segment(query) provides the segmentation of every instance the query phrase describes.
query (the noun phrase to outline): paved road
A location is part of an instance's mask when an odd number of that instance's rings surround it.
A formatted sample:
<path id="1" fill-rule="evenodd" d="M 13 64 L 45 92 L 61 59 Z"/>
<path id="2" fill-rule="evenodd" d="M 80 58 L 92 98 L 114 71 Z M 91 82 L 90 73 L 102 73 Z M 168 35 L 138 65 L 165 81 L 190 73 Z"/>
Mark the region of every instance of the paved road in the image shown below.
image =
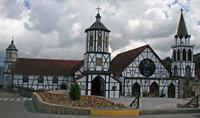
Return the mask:
<path id="1" fill-rule="evenodd" d="M 0 100 L 0 118 L 112 118 L 112 117 L 103 117 L 85 116 L 65 115 L 51 114 L 39 113 L 31 106 L 33 106 L 31 100 L 23 100 L 23 99 L 25 99 L 17 94 L 7 93 L 1 93 L 0 91 L 0 98 L 2 98 L 2 100 Z M 144 115 L 136 117 L 134 118 L 200 118 L 200 113 L 196 114 L 174 114 L 156 115 Z M 22 100 L 23 101 L 18 102 L 17 99 L 18 98 L 22 99 Z M 127 118 L 129 117 L 125 117 L 123 118 Z M 113 118 L 116 118 L 114 116 Z M 11 100 L 14 99 L 16 100 Z"/>

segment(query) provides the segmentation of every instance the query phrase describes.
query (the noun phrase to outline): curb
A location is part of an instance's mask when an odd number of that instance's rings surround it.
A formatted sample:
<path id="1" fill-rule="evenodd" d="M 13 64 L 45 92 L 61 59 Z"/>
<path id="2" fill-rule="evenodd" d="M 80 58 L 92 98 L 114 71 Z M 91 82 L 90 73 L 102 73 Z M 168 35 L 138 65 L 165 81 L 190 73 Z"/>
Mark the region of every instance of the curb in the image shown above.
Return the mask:
<path id="1" fill-rule="evenodd" d="M 91 109 L 90 115 L 95 116 L 111 116 L 116 117 L 127 116 L 131 117 L 129 116 L 138 116 L 140 114 L 140 110 L 138 109 L 120 109 L 122 110 L 118 109 Z"/>
<path id="2" fill-rule="evenodd" d="M 177 109 L 170 109 L 156 110 L 142 110 L 140 111 L 140 115 L 144 115 L 157 114 L 173 114 L 188 113 L 200 113 L 200 109 L 198 108 L 179 108 Z"/>

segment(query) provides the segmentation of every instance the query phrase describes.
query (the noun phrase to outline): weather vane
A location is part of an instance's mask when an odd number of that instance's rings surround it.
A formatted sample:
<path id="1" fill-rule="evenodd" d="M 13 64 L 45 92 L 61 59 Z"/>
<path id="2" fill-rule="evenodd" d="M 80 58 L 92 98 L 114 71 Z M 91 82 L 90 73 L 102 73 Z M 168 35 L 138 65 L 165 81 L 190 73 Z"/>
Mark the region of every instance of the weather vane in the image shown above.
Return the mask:
<path id="1" fill-rule="evenodd" d="M 98 14 L 101 9 L 99 6 L 96 8 L 98 12 Z"/>

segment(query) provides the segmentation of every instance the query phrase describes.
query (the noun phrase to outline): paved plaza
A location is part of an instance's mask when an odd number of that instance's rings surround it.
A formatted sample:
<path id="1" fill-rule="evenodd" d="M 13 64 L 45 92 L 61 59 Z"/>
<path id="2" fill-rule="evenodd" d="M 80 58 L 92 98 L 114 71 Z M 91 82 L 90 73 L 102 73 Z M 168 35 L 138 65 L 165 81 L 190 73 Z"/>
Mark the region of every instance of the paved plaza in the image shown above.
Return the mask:
<path id="1" fill-rule="evenodd" d="M 35 110 L 32 103 L 32 99 L 30 98 L 22 97 L 17 93 L 15 93 L 3 92 L 1 90 L 0 95 L 0 118 L 116 118 L 114 117 L 99 117 L 83 115 L 77 115 L 79 116 L 73 115 L 68 115 L 52 114 L 40 113 Z M 159 108 L 175 107 L 176 106 L 172 104 L 175 104 L 177 102 L 186 102 L 182 99 L 174 99 L 156 98 L 141 98 L 140 101 L 140 109 Z M 172 114 L 152 115 L 141 115 L 134 118 L 200 118 L 200 113 L 193 113 L 191 114 Z M 127 105 L 134 99 L 132 98 L 119 98 L 117 99 L 113 99 L 111 100 L 118 101 L 125 103 Z M 130 118 L 128 117 L 122 117 L 125 118 Z"/>
<path id="2" fill-rule="evenodd" d="M 144 98 L 140 98 L 140 104 L 139 108 L 143 110 L 147 110 L 152 109 L 150 110 L 157 109 L 176 109 L 177 103 L 179 104 L 183 104 L 187 103 L 190 99 L 191 98 L 186 99 L 182 99 L 170 98 L 157 98 L 159 97 L 155 98 L 148 97 Z M 120 97 L 122 98 L 111 98 L 111 100 L 115 102 L 119 102 L 125 104 L 127 106 L 129 106 L 133 100 L 135 98 Z"/>

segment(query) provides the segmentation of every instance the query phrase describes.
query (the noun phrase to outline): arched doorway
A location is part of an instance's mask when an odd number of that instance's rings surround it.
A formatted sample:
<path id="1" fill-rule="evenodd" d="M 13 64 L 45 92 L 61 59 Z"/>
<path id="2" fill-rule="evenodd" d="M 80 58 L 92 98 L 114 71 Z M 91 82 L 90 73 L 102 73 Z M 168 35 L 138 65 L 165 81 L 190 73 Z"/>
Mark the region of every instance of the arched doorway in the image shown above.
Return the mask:
<path id="1" fill-rule="evenodd" d="M 104 96 L 105 96 L 105 83 L 104 79 L 100 76 L 98 76 L 94 78 L 91 83 L 91 95 Z"/>
<path id="2" fill-rule="evenodd" d="M 133 84 L 135 85 L 132 86 L 132 96 L 140 95 L 140 86 L 137 82 Z"/>
<path id="3" fill-rule="evenodd" d="M 173 83 L 169 83 L 171 84 L 168 86 L 168 98 L 175 98 L 175 85 L 174 87 Z"/>
<path id="4" fill-rule="evenodd" d="M 155 82 L 153 82 L 150 86 L 150 91 L 149 91 L 151 96 L 159 96 L 159 87 L 157 83 Z"/>

